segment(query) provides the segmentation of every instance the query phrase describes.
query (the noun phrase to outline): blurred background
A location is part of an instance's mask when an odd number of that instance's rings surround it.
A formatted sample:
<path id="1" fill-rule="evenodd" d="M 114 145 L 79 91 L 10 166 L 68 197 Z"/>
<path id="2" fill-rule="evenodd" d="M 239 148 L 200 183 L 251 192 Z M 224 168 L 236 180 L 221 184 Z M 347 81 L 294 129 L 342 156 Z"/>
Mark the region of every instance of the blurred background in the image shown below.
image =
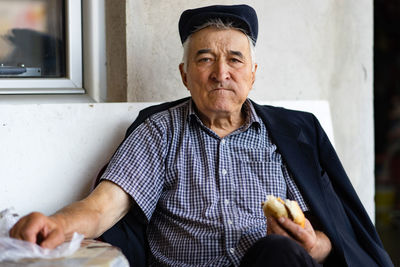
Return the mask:
<path id="1" fill-rule="evenodd" d="M 395 266 L 400 266 L 400 1 L 396 0 L 374 0 L 374 107 L 375 129 L 375 149 L 376 205 L 376 226 L 381 237 L 385 247 L 391 256 Z"/>

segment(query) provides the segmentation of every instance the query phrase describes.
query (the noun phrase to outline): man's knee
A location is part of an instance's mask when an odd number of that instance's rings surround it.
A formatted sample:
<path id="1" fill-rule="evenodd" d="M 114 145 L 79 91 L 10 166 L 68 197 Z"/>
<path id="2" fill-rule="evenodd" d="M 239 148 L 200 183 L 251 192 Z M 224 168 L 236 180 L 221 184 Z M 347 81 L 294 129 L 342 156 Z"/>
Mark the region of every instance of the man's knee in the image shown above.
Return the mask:
<path id="1" fill-rule="evenodd" d="M 272 255 L 279 258 L 280 257 L 286 255 L 286 256 L 292 254 L 290 253 L 295 253 L 300 249 L 298 244 L 293 240 L 284 236 L 278 235 L 269 235 L 263 238 L 262 238 L 255 243 L 252 247 L 252 249 L 254 249 L 262 254 L 267 254 Z"/>

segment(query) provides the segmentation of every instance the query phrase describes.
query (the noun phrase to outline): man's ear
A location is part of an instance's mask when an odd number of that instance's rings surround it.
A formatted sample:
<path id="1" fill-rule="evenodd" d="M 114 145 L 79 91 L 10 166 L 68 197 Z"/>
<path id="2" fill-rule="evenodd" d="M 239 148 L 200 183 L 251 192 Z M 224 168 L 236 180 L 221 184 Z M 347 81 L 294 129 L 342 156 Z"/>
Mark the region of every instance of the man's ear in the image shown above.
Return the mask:
<path id="1" fill-rule="evenodd" d="M 180 63 L 179 66 L 179 68 L 181 76 L 182 81 L 185 87 L 187 87 L 187 75 L 185 71 L 184 70 L 184 63 Z"/>
<path id="2" fill-rule="evenodd" d="M 258 65 L 256 64 L 254 64 L 254 69 L 252 73 L 252 85 L 253 85 L 255 81 L 256 73 Z"/>

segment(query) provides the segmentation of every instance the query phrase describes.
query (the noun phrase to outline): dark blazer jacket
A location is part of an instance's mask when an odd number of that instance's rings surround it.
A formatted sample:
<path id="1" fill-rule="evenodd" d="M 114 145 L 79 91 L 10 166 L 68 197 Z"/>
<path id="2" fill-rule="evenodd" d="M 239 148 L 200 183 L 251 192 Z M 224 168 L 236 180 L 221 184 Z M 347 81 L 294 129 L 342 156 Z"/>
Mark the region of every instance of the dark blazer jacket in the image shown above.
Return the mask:
<path id="1" fill-rule="evenodd" d="M 257 114 L 261 117 L 287 165 L 299 189 L 310 208 L 311 212 L 306 215 L 316 229 L 323 231 L 330 238 L 333 248 L 332 252 L 323 266 L 393 266 L 389 256 L 384 249 L 375 228 L 357 195 L 335 151 L 328 138 L 315 116 L 310 113 L 290 110 L 269 106 L 262 106 L 253 102 Z M 120 222 L 103 234 L 102 239 L 121 248 L 132 266 L 145 266 L 147 249 L 145 230 L 147 223 L 141 211 L 136 205 Z M 150 115 L 162 111 L 189 99 L 185 98 L 172 102 L 165 103 L 142 110 L 127 132 L 126 137 Z"/>

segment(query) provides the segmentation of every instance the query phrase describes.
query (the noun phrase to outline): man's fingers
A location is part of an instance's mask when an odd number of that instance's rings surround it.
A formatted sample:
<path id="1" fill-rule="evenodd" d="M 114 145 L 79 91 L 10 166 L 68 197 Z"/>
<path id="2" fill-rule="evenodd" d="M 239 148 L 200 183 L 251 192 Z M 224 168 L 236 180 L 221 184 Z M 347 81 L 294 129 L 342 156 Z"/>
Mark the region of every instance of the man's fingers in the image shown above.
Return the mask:
<path id="1" fill-rule="evenodd" d="M 288 219 L 286 219 L 279 223 L 282 225 L 282 226 L 289 234 L 295 240 L 303 247 L 304 247 L 309 253 L 314 246 L 315 246 L 316 242 L 316 237 L 315 232 L 310 222 L 306 219 L 305 228 L 303 228 Z"/>
<path id="2" fill-rule="evenodd" d="M 283 224 L 286 229 L 290 232 L 295 239 L 304 244 L 310 242 L 310 239 L 313 239 L 315 235 L 314 230 L 311 225 L 309 221 L 306 219 L 305 228 L 303 228 L 298 225 L 294 223 L 289 222 L 289 220 L 285 221 Z"/>
<path id="3" fill-rule="evenodd" d="M 289 235 L 283 227 L 278 223 L 277 219 L 276 219 L 272 217 L 268 217 L 267 220 L 267 234 L 276 234 L 285 236 L 289 237 Z"/>
<path id="4" fill-rule="evenodd" d="M 34 243 L 36 242 L 37 235 L 40 230 L 41 226 L 41 223 L 39 217 L 35 214 L 31 214 L 29 215 L 24 217 L 19 220 L 13 227 L 10 231 L 10 236 L 17 239 L 28 241 Z"/>
<path id="5" fill-rule="evenodd" d="M 302 229 L 299 225 L 295 223 L 291 220 L 283 217 L 279 219 L 279 223 L 281 226 L 292 234 L 294 235 Z"/>
<path id="6" fill-rule="evenodd" d="M 57 225 L 47 217 L 40 213 L 32 213 L 20 219 L 9 232 L 11 237 L 22 240 L 28 241 L 32 243 L 37 243 L 43 247 L 49 248 L 53 248 L 60 244 L 64 241 L 64 237 L 63 233 Z"/>
<path id="7" fill-rule="evenodd" d="M 46 236 L 44 236 L 43 240 L 40 245 L 42 246 L 40 247 L 52 249 L 56 247 L 60 244 L 64 242 L 65 240 L 64 234 L 58 229 L 56 229 L 52 231 Z"/>

